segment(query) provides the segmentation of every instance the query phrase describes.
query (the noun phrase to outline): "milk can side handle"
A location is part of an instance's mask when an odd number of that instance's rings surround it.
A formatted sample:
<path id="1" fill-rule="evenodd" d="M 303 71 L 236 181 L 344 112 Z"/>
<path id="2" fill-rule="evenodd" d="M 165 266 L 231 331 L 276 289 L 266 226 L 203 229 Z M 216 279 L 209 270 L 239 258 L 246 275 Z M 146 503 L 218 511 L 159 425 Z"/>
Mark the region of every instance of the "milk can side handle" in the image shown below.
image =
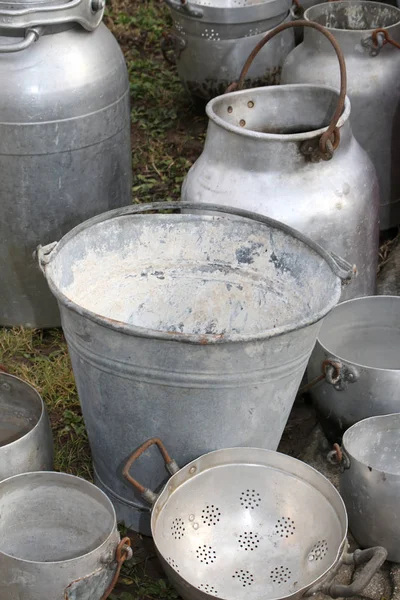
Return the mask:
<path id="1" fill-rule="evenodd" d="M 342 563 L 356 566 L 365 565 L 358 577 L 350 585 L 345 585 L 329 581 L 315 586 L 308 591 L 306 597 L 320 592 L 332 598 L 337 598 L 342 597 L 347 598 L 360 595 L 386 560 L 387 556 L 387 551 L 382 547 L 378 546 L 364 550 L 357 550 L 353 553 L 344 555 L 342 559 Z"/>
<path id="2" fill-rule="evenodd" d="M 271 31 L 258 43 L 250 54 L 243 68 L 238 81 L 233 83 L 227 88 L 226 93 L 242 89 L 245 78 L 254 59 L 267 42 L 281 32 L 293 27 L 309 27 L 315 29 L 324 35 L 331 43 L 336 53 L 339 63 L 341 83 L 340 84 L 340 92 L 335 111 L 327 130 L 322 135 L 319 141 L 319 148 L 325 161 L 331 159 L 334 151 L 339 146 L 340 140 L 340 134 L 337 128 L 337 124 L 343 112 L 346 97 L 347 83 L 347 75 L 344 57 L 339 45 L 334 36 L 325 28 L 319 24 L 311 21 L 301 20 L 281 24 Z"/>
<path id="3" fill-rule="evenodd" d="M 12 44 L 0 45 L 0 53 L 13 53 L 18 52 L 24 50 L 28 48 L 39 39 L 43 32 L 44 28 L 42 27 L 31 27 L 25 30 L 25 37 L 22 41 Z"/>
<path id="4" fill-rule="evenodd" d="M 114 589 L 114 588 L 117 583 L 124 562 L 132 557 L 131 540 L 127 536 L 121 540 L 116 550 L 116 554 L 115 558 L 117 565 L 113 578 L 109 585 L 107 589 L 101 598 L 101 600 L 107 600 Z"/>
<path id="5" fill-rule="evenodd" d="M 154 445 L 157 446 L 163 458 L 166 467 L 171 476 L 179 471 L 179 467 L 175 460 L 171 459 L 169 454 L 161 440 L 158 438 L 151 438 L 142 444 L 129 458 L 123 469 L 123 475 L 127 481 L 133 485 L 141 494 L 144 499 L 150 504 L 154 504 L 157 499 L 158 495 L 150 489 L 146 488 L 130 475 L 130 470 L 134 462 L 149 448 Z"/>

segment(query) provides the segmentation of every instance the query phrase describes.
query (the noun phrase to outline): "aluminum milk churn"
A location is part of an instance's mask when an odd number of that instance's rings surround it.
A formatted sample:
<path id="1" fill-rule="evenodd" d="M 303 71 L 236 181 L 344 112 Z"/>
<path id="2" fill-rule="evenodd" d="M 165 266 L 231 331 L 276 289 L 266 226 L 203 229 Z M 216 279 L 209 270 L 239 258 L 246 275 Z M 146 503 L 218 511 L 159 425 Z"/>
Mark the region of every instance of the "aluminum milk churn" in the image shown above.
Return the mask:
<path id="1" fill-rule="evenodd" d="M 290 12 L 291 2 L 286 0 L 239 0 L 189 0 L 185 2 L 178 0 L 165 0 L 172 12 L 173 31 L 164 38 L 162 46 L 164 55 L 169 62 L 176 63 L 179 76 L 186 90 L 194 97 L 206 100 L 223 93 L 231 82 L 238 77 L 244 61 L 255 45 L 263 37 L 265 33 L 284 21 L 291 19 Z M 258 85 L 278 84 L 283 63 L 286 57 L 294 47 L 294 36 L 292 31 L 288 29 L 280 39 L 275 39 L 255 60 L 248 74 L 248 85 L 254 87 Z"/>
<path id="2" fill-rule="evenodd" d="M 229 93 L 214 99 L 207 106 L 209 125 L 203 153 L 188 173 L 182 189 L 182 201 L 215 203 L 246 208 L 290 225 L 341 256 L 356 267 L 357 273 L 351 286 L 345 286 L 341 300 L 373 294 L 375 289 L 379 230 L 378 222 L 379 196 L 375 170 L 368 156 L 353 137 L 350 122 L 350 102 L 344 92 L 345 68 L 342 60 L 342 90 L 339 98 L 339 92 L 326 86 L 305 84 L 272 86 Z M 315 22 L 312 26 L 329 36 L 326 31 Z M 297 21 L 300 27 L 306 21 Z M 335 39 L 330 36 L 339 52 Z"/>
<path id="3" fill-rule="evenodd" d="M 400 68 L 400 49 L 391 43 L 400 44 L 400 9 L 386 4 L 359 0 L 323 3 L 308 9 L 305 13 L 304 19 L 324 25 L 335 36 L 344 54 L 348 76 L 347 92 L 351 101 L 352 113 L 351 122 L 354 135 L 363 148 L 367 151 L 375 166 L 379 180 L 381 200 L 380 227 L 385 230 L 400 223 Z M 339 78 L 335 55 L 329 43 L 312 28 L 304 31 L 304 41 L 289 56 L 285 63 L 282 74 L 282 83 L 304 83 L 325 84 L 339 87 Z"/>
<path id="4" fill-rule="evenodd" d="M 129 93 L 127 72 L 123 56 L 116 41 L 102 22 L 104 0 L 45 1 L 14 0 L 0 4 L 0 205 L 0 325 L 14 326 L 47 327 L 60 325 L 58 308 L 47 287 L 32 255 L 38 243 L 44 240 L 51 241 L 82 221 L 100 212 L 130 203 L 131 169 Z"/>

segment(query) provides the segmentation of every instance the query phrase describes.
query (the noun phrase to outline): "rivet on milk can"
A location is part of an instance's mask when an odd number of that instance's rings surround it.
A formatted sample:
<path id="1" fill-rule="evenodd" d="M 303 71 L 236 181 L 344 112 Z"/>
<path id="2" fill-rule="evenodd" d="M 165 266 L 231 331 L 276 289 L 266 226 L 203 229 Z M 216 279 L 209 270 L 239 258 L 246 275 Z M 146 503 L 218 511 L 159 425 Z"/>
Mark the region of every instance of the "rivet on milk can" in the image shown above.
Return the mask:
<path id="1" fill-rule="evenodd" d="M 184 2 L 180 0 L 165 0 L 171 11 L 173 22 L 173 31 L 164 33 L 162 44 L 163 53 L 168 62 L 176 64 L 179 76 L 185 88 L 192 96 L 206 100 L 224 92 L 226 88 L 238 75 L 244 60 L 256 43 L 271 29 L 283 22 L 291 20 L 290 10 L 291 0 L 260 0 L 256 3 L 252 0 L 191 0 Z M 260 85 L 279 84 L 282 64 L 294 45 L 294 36 L 292 30 L 287 30 L 280 40 L 276 40 L 258 56 L 249 72 L 247 82 L 251 86 Z"/>
<path id="2" fill-rule="evenodd" d="M 121 471 L 129 453 L 145 439 L 161 433 L 178 460 L 185 464 L 203 453 L 223 447 L 256 445 L 276 450 L 324 316 L 337 304 L 341 294 L 341 278 L 351 278 L 352 266 L 331 255 L 309 239 L 285 225 L 256 214 L 220 206 L 161 202 L 112 211 L 77 226 L 58 243 L 39 249 L 39 261 L 51 289 L 58 300 L 93 457 L 95 481 L 112 499 L 119 519 L 142 533 L 150 533 L 149 510 L 139 493 L 134 496 Z M 157 489 L 165 480 L 165 470 L 150 450 L 142 456 L 139 475 L 150 489 Z M 181 213 L 161 214 L 166 210 L 185 210 Z"/>
<path id="3" fill-rule="evenodd" d="M 114 508 L 106 495 L 92 484 L 80 478 L 63 473 L 49 472 L 34 472 L 17 475 L 0 482 L 0 575 L 2 600 L 99 600 L 106 600 L 112 592 L 124 561 L 132 556 L 129 537 L 120 540 Z"/>
<path id="4" fill-rule="evenodd" d="M 54 327 L 61 324 L 57 305 L 44 282 L 32 255 L 38 243 L 56 239 L 77 224 L 94 215 L 130 202 L 131 176 L 129 85 L 124 58 L 115 38 L 102 22 L 104 3 L 90 0 L 15 0 L 0 3 L 0 79 L 1 101 L 0 136 L 0 207 L 0 326 Z"/>
<path id="5" fill-rule="evenodd" d="M 375 293 L 379 238 L 378 214 L 379 210 L 379 193 L 375 169 L 369 157 L 353 137 L 350 120 L 351 110 L 350 102 L 346 95 L 346 70 L 343 57 L 337 42 L 330 32 L 317 23 L 305 20 L 279 26 L 263 39 L 248 58 L 238 83 L 230 86 L 230 90 L 242 87 L 251 61 L 263 45 L 285 28 L 305 26 L 314 30 L 333 45 L 340 64 L 341 82 L 340 92 L 327 86 L 308 84 L 282 85 L 230 92 L 211 101 L 207 106 L 209 122 L 203 153 L 189 171 L 182 188 L 182 201 L 214 203 L 250 209 L 290 225 L 354 265 L 357 275 L 352 284 L 343 290 L 342 300 Z"/>
<path id="6" fill-rule="evenodd" d="M 352 106 L 351 123 L 354 136 L 369 155 L 376 169 L 380 188 L 381 207 L 380 212 L 380 227 L 384 230 L 400 224 L 400 68 L 400 9 L 386 4 L 361 0 L 325 2 L 308 9 L 304 16 L 305 20 L 323 25 L 335 37 L 343 52 L 346 62 L 348 77 L 347 92 Z M 323 84 L 340 87 L 335 54 L 329 44 L 314 29 L 306 28 L 303 42 L 287 58 L 282 73 L 282 84 L 300 83 Z"/>
<path id="7" fill-rule="evenodd" d="M 42 398 L 34 388 L 17 377 L 3 372 L 0 366 L 0 481 L 14 475 L 31 471 L 38 471 L 51 470 L 53 466 L 53 443 L 52 434 L 48 417 Z"/>

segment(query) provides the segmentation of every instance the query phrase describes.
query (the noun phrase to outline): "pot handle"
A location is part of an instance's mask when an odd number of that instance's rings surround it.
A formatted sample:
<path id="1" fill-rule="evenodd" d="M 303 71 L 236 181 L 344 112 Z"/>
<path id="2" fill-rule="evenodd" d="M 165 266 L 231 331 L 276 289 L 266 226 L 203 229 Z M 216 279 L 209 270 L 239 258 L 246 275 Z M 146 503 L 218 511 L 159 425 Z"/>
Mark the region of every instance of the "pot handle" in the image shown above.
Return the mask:
<path id="1" fill-rule="evenodd" d="M 306 596 L 310 596 L 320 592 L 332 598 L 337 598 L 342 597 L 347 598 L 360 595 L 386 560 L 387 556 L 387 551 L 382 547 L 377 546 L 363 550 L 355 550 L 355 552 L 350 554 L 345 554 L 342 560 L 344 564 L 352 565 L 356 566 L 365 565 L 357 579 L 348 585 L 340 584 L 331 580 L 313 587 L 307 592 Z"/>
<path id="2" fill-rule="evenodd" d="M 339 146 L 340 140 L 340 133 L 337 124 L 343 112 L 346 97 L 347 83 L 347 77 L 345 61 L 343 54 L 339 45 L 335 38 L 326 28 L 315 22 L 303 20 L 299 20 L 281 24 L 271 31 L 257 44 L 249 56 L 242 70 L 238 81 L 233 83 L 227 88 L 226 93 L 242 89 L 245 78 L 254 59 L 267 42 L 283 31 L 293 27 L 307 27 L 315 29 L 324 35 L 331 43 L 336 53 L 339 62 L 341 83 L 340 81 L 340 92 L 336 108 L 329 125 L 327 129 L 320 138 L 319 143 L 319 149 L 323 157 L 327 157 L 326 160 L 332 158 L 335 149 Z"/>
<path id="3" fill-rule="evenodd" d="M 154 504 L 157 499 L 158 495 L 150 489 L 146 488 L 130 475 L 130 470 L 134 462 L 149 448 L 154 445 L 157 446 L 161 454 L 168 472 L 173 475 L 180 470 L 175 460 L 171 458 L 162 441 L 158 438 L 151 438 L 145 442 L 130 456 L 123 469 L 123 475 L 127 481 L 133 485 L 141 494 L 144 499 L 150 504 Z"/>

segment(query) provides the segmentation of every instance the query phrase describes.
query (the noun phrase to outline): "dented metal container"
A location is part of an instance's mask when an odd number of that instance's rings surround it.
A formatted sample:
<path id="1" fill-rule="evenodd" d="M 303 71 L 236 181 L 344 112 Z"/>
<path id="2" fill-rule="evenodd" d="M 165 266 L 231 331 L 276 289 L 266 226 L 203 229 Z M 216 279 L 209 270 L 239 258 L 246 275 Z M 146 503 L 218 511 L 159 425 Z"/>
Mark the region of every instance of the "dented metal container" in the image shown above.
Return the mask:
<path id="1" fill-rule="evenodd" d="M 284 0 L 209 0 L 189 0 L 184 3 L 179 0 L 166 0 L 166 4 L 170 7 L 173 21 L 173 30 L 167 35 L 162 44 L 164 55 L 167 60 L 176 64 L 179 76 L 186 90 L 193 96 L 207 101 L 216 96 L 225 92 L 226 88 L 238 77 L 243 63 L 256 43 L 260 41 L 266 32 L 283 22 L 291 20 L 290 9 L 292 1 Z M 250 86 L 279 84 L 282 66 L 286 57 L 294 47 L 294 35 L 292 30 L 288 30 L 281 38 L 275 40 L 261 52 L 253 64 L 246 82 Z"/>
<path id="2" fill-rule="evenodd" d="M 307 238 L 284 225 L 255 214 L 217 206 L 193 205 L 179 203 L 132 206 L 98 216 L 75 228 L 58 243 L 39 250 L 39 260 L 49 284 L 60 305 L 63 328 L 67 340 L 93 457 L 95 481 L 112 498 L 119 519 L 140 532 L 150 534 L 149 509 L 139 493 L 134 496 L 121 471 L 133 448 L 139 446 L 145 437 L 153 437 L 161 432 L 177 459 L 183 463 L 222 446 L 258 446 L 275 450 L 279 442 L 323 318 L 336 304 L 341 294 L 340 277 L 351 277 L 350 265 L 342 263 Z M 165 481 L 166 471 L 151 452 L 143 456 L 138 474 L 148 488 L 157 489 Z M 171 210 L 185 209 L 185 214 L 146 214 Z M 204 215 L 205 207 L 213 216 Z"/>
<path id="3" fill-rule="evenodd" d="M 116 578 L 125 559 L 131 556 L 130 543 L 126 538 L 120 541 L 114 508 L 106 495 L 92 484 L 75 476 L 53 472 L 35 472 L 17 475 L 0 482 L 0 571 L 2 600 L 92 600 L 107 600 Z"/>
<path id="4" fill-rule="evenodd" d="M 7 0 L 0 3 L 0 243 L 0 326 L 51 327 L 61 325 L 58 308 L 37 268 L 33 254 L 38 243 L 58 238 L 80 222 L 94 215 L 130 202 L 131 172 L 129 91 L 127 72 L 123 55 L 113 35 L 101 22 L 104 10 L 104 0 L 43 1 L 39 0 Z"/>
<path id="5" fill-rule="evenodd" d="M 380 188 L 380 228 L 385 230 L 398 225 L 400 220 L 400 51 L 387 40 L 400 44 L 400 9 L 386 4 L 361 0 L 325 2 L 308 9 L 304 16 L 305 20 L 323 25 L 336 39 L 345 57 L 348 76 L 347 92 L 352 106 L 351 123 L 354 136 L 369 155 L 376 169 Z M 288 57 L 282 71 L 282 83 L 289 84 L 297 83 L 326 84 L 338 88 L 340 82 L 335 53 L 328 41 L 312 29 L 306 28 L 304 32 L 304 40 Z"/>
<path id="6" fill-rule="evenodd" d="M 15 376 L 0 372 L 0 481 L 17 474 L 26 472 L 51 470 L 53 466 L 53 439 L 47 412 L 42 399 L 38 392 L 31 386 Z"/>

